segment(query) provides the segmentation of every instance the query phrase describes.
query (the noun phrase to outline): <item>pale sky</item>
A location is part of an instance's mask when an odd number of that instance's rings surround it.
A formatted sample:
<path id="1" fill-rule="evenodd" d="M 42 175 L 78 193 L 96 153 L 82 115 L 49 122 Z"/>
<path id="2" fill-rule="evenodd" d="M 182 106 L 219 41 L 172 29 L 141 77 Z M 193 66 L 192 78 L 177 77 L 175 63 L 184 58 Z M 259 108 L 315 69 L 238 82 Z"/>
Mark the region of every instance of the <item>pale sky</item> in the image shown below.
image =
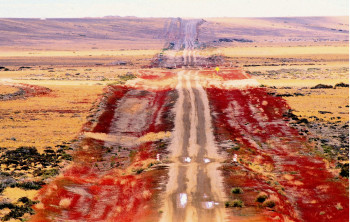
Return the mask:
<path id="1" fill-rule="evenodd" d="M 126 16 L 151 17 L 196 17 L 200 18 L 207 17 L 273 17 L 296 16 L 349 16 L 349 4 L 348 0 L 0 0 L 0 18 L 14 18 L 18 17 L 25 18 L 51 18 L 68 17 L 72 18 L 81 17 Z"/>

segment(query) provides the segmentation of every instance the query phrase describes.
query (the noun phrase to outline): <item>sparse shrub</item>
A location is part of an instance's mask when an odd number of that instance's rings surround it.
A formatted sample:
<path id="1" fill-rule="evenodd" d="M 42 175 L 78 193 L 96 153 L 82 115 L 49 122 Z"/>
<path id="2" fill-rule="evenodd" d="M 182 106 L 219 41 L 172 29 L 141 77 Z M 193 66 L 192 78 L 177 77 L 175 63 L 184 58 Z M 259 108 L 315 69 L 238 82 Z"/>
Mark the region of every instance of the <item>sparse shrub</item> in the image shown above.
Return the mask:
<path id="1" fill-rule="evenodd" d="M 349 178 L 349 164 L 347 163 L 343 165 L 342 165 L 341 169 L 340 176 L 344 177 Z"/>
<path id="2" fill-rule="evenodd" d="M 236 199 L 232 201 L 231 206 L 234 207 L 240 207 L 240 208 L 244 206 L 242 205 L 244 205 L 242 200 L 240 200 Z"/>
<path id="3" fill-rule="evenodd" d="M 136 155 L 137 153 L 137 151 L 133 150 L 131 150 L 129 154 L 129 158 L 133 159 Z"/>
<path id="4" fill-rule="evenodd" d="M 335 206 L 336 209 L 339 210 L 343 210 L 343 208 L 341 204 L 342 203 L 337 203 Z"/>
<path id="5" fill-rule="evenodd" d="M 334 148 L 330 145 L 322 144 L 321 147 L 323 148 L 324 152 L 324 153 L 331 154 L 332 154 L 332 149 Z"/>
<path id="6" fill-rule="evenodd" d="M 234 145 L 233 147 L 232 145 L 232 150 L 237 151 L 241 148 L 240 147 L 239 145 Z"/>
<path id="7" fill-rule="evenodd" d="M 238 199 L 236 199 L 232 201 L 227 201 L 225 202 L 225 206 L 226 208 L 231 207 L 238 207 L 242 208 L 244 205 L 243 201 Z"/>
<path id="8" fill-rule="evenodd" d="M 263 204 L 263 207 L 267 207 L 272 208 L 276 205 L 275 201 L 274 201 L 270 199 L 266 200 L 265 200 Z"/>
<path id="9" fill-rule="evenodd" d="M 42 186 L 46 184 L 43 182 L 37 181 L 39 182 L 35 181 L 29 181 L 31 182 L 26 182 L 18 183 L 14 186 L 21 188 L 25 190 L 37 190 L 41 189 Z"/>
<path id="10" fill-rule="evenodd" d="M 231 193 L 234 194 L 242 194 L 243 192 L 243 190 L 242 189 L 238 187 L 235 187 L 231 189 Z"/>
<path id="11" fill-rule="evenodd" d="M 53 169 L 45 170 L 42 175 L 43 179 L 47 179 L 48 178 L 53 177 L 59 174 L 59 170 L 55 168 Z"/>
<path id="12" fill-rule="evenodd" d="M 138 168 L 140 169 L 136 169 L 136 174 L 140 174 L 145 170 L 142 168 Z"/>
<path id="13" fill-rule="evenodd" d="M 130 72 L 128 72 L 124 75 L 119 76 L 119 78 L 123 81 L 131 80 L 132 79 L 137 78 L 137 76 Z"/>
<path id="14" fill-rule="evenodd" d="M 268 197 L 268 195 L 264 192 L 260 192 L 257 197 L 256 200 L 258 202 L 263 203 Z"/>
<path id="15" fill-rule="evenodd" d="M 17 204 L 9 203 L 1 203 L 0 205 L 0 209 L 4 209 L 7 208 L 11 210 L 11 211 L 2 218 L 2 221 L 7 221 L 13 218 L 16 219 L 17 219 L 21 218 L 24 214 L 28 213 L 32 215 L 34 214 L 34 210 L 32 209 L 32 205 L 38 203 L 38 201 L 33 201 L 26 197 L 20 197 Z M 19 204 L 21 205 L 16 205 Z"/>

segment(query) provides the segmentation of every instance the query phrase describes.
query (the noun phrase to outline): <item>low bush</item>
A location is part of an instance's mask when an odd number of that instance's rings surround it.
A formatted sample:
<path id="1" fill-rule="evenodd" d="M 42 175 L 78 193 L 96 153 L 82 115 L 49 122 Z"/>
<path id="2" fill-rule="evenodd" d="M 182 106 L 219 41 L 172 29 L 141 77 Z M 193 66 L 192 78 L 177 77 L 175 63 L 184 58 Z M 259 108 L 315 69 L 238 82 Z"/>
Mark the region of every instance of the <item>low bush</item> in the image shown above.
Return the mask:
<path id="1" fill-rule="evenodd" d="M 243 192 L 243 190 L 242 189 L 238 187 L 235 187 L 231 189 L 231 193 L 234 194 L 242 194 Z"/>
<path id="2" fill-rule="evenodd" d="M 268 195 L 264 192 L 260 192 L 257 197 L 256 199 L 256 203 L 257 202 L 263 203 L 268 197 Z"/>
<path id="3" fill-rule="evenodd" d="M 272 208 L 276 205 L 275 201 L 269 199 L 265 201 L 264 200 L 263 207 L 267 207 Z"/>

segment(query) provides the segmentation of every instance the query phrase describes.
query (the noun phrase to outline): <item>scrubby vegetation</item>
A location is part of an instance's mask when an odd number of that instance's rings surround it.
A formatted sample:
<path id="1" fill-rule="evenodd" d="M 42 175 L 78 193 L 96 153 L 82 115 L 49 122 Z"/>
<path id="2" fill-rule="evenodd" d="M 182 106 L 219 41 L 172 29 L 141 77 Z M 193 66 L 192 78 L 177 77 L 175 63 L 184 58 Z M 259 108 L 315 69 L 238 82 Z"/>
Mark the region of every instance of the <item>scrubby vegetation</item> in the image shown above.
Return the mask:
<path id="1" fill-rule="evenodd" d="M 225 202 L 225 206 L 226 208 L 231 207 L 237 207 L 241 208 L 244 207 L 244 204 L 242 200 L 236 199 L 232 201 L 229 201 Z"/>
<path id="2" fill-rule="evenodd" d="M 27 214 L 33 215 L 34 214 L 34 210 L 32 208 L 33 205 L 37 203 L 37 201 L 33 201 L 26 197 L 22 197 L 21 199 L 20 197 L 16 203 L 10 203 L 4 202 L 0 203 L 0 210 L 5 209 L 7 208 L 11 211 L 5 215 L 1 220 L 4 221 L 8 221 L 11 219 L 17 219 L 22 217 L 26 214 L 29 213 Z"/>
<path id="3" fill-rule="evenodd" d="M 235 187 L 231 189 L 231 193 L 234 194 L 242 194 L 243 192 L 243 190 L 242 189 L 238 187 Z"/>
<path id="4" fill-rule="evenodd" d="M 263 203 L 268 197 L 268 196 L 265 192 L 261 192 L 257 195 L 256 200 L 258 202 Z"/>

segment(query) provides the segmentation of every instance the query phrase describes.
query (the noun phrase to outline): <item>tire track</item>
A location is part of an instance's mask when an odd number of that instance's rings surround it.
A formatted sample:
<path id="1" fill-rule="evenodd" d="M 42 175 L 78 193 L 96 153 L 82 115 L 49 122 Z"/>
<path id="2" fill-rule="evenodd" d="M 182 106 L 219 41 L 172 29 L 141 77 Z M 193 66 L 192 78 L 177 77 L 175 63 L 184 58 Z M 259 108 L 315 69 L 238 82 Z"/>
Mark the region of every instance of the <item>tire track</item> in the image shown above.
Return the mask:
<path id="1" fill-rule="evenodd" d="M 217 148 L 213 140 L 214 139 L 211 128 L 211 121 L 207 95 L 200 84 L 196 73 L 189 71 L 182 71 L 178 73 L 178 82 L 177 89 L 179 94 L 179 98 L 175 106 L 176 117 L 175 118 L 175 129 L 170 147 L 171 155 L 170 157 L 173 163 L 169 164 L 169 181 L 166 188 L 166 194 L 161 221 L 225 221 L 225 213 L 224 202 L 225 196 L 222 190 L 222 179 L 220 173 L 217 169 L 220 165 L 220 157 L 217 152 Z"/>

